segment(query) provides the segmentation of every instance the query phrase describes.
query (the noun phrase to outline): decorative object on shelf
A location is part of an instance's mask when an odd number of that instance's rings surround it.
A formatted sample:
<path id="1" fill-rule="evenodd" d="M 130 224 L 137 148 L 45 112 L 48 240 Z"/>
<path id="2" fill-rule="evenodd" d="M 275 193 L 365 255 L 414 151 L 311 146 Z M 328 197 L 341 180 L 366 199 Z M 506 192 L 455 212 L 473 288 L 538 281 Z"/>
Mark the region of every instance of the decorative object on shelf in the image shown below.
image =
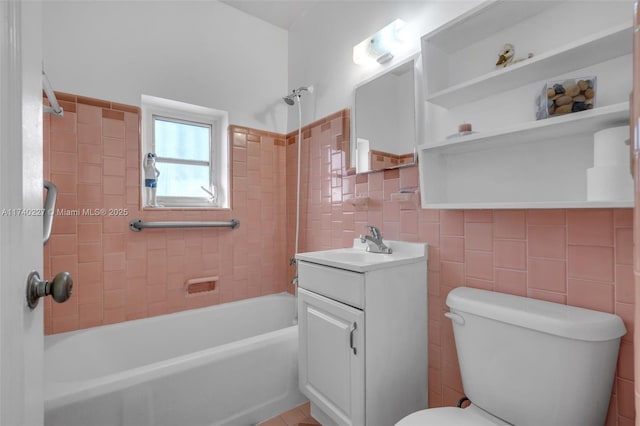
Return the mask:
<path id="1" fill-rule="evenodd" d="M 472 127 L 471 124 L 465 123 L 464 123 L 458 126 L 458 133 L 455 133 L 450 135 L 446 137 L 447 141 L 449 139 L 466 136 L 478 133 L 474 131 L 472 131 Z"/>
<path id="2" fill-rule="evenodd" d="M 594 133 L 594 167 L 587 169 L 587 201 L 624 201 L 633 200 L 633 179 L 629 171 L 628 166 L 630 153 L 629 148 L 629 125 L 605 129 Z"/>
<path id="3" fill-rule="evenodd" d="M 150 152 L 146 154 L 143 165 L 145 174 L 146 207 L 161 207 L 157 202 L 156 196 L 157 186 L 157 180 L 161 172 L 156 168 L 156 154 Z"/>
<path id="4" fill-rule="evenodd" d="M 472 125 L 469 123 L 464 122 L 459 125 L 458 126 L 458 133 L 455 133 L 450 135 L 446 137 L 446 139 L 450 139 L 470 135 L 477 133 L 478 132 L 472 131 Z"/>
<path id="5" fill-rule="evenodd" d="M 496 64 L 496 68 L 503 68 L 508 66 L 522 61 L 534 57 L 533 53 L 529 53 L 526 58 L 515 59 L 515 48 L 513 44 L 505 43 L 499 53 L 498 60 Z"/>
<path id="6" fill-rule="evenodd" d="M 538 120 L 554 116 L 591 109 L 595 108 L 596 90 L 596 76 L 577 79 L 569 79 L 561 81 L 555 81 L 549 82 L 544 86 L 543 91 L 539 98 L 536 116 Z"/>

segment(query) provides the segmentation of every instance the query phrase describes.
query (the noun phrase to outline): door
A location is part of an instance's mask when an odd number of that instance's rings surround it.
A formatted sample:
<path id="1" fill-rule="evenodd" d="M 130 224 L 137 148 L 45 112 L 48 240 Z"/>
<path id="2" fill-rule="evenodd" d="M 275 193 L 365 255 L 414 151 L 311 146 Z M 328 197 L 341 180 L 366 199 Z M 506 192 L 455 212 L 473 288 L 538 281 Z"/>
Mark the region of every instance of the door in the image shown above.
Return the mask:
<path id="1" fill-rule="evenodd" d="M 633 90 L 631 100 L 630 126 L 631 132 L 631 169 L 634 176 L 634 194 L 635 198 L 634 221 L 634 245 L 633 254 L 634 260 L 635 302 L 634 345 L 634 357 L 636 366 L 640 365 L 640 250 L 640 198 L 638 194 L 640 186 L 640 68 L 640 3 L 636 0 L 634 4 L 634 28 L 633 51 Z M 635 375 L 636 390 L 635 395 L 635 407 L 636 413 L 640 413 L 640 393 L 638 389 L 640 382 L 640 368 L 635 368 Z"/>
<path id="2" fill-rule="evenodd" d="M 309 291 L 299 288 L 298 293 L 299 337 L 299 377 L 300 389 L 310 400 L 339 425 L 350 425 L 361 426 L 365 424 L 364 389 L 364 312 Z"/>
<path id="3" fill-rule="evenodd" d="M 28 274 L 33 270 L 42 271 L 43 218 L 41 212 L 43 199 L 42 124 L 42 37 L 41 4 L 36 1 L 2 0 L 0 4 L 0 424 L 11 426 L 37 426 L 43 424 L 43 321 L 42 302 L 33 312 L 26 305 L 26 283 Z"/>

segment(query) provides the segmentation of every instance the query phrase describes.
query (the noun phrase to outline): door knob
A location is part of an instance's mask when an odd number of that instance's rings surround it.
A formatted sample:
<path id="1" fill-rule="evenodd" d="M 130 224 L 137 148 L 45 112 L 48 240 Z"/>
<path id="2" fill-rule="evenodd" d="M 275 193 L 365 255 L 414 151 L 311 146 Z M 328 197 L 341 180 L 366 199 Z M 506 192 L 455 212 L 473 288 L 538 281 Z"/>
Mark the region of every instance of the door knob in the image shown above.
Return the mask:
<path id="1" fill-rule="evenodd" d="M 37 272 L 33 271 L 28 276 L 26 293 L 27 303 L 30 308 L 33 309 L 38 305 L 39 298 L 51 295 L 54 300 L 59 303 L 63 303 L 71 296 L 73 284 L 73 280 L 71 276 L 68 272 L 60 272 L 50 281 L 42 280 Z"/>

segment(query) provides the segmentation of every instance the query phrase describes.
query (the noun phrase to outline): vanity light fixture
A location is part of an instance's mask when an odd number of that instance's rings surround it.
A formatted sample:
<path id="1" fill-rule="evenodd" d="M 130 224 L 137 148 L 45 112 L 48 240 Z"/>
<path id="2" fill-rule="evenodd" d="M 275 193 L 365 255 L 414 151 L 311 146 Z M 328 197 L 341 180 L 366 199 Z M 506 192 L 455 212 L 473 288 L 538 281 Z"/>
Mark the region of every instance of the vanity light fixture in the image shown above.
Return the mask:
<path id="1" fill-rule="evenodd" d="M 398 50 L 402 49 L 407 40 L 406 23 L 400 19 L 399 18 L 356 45 L 353 49 L 353 62 L 358 65 L 382 64 L 390 61 Z"/>

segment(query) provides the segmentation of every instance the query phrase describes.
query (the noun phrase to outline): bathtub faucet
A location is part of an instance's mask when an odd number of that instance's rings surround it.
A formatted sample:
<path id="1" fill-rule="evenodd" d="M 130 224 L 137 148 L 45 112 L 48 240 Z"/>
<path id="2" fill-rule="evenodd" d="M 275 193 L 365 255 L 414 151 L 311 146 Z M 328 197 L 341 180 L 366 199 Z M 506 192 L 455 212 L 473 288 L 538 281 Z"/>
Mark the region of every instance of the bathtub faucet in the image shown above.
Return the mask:
<path id="1" fill-rule="evenodd" d="M 392 249 L 384 244 L 380 230 L 376 227 L 371 225 L 367 225 L 367 227 L 370 231 L 371 235 L 360 235 L 360 239 L 362 243 L 366 243 L 367 245 L 366 251 L 368 252 L 375 253 L 390 254 L 392 253 Z"/>

